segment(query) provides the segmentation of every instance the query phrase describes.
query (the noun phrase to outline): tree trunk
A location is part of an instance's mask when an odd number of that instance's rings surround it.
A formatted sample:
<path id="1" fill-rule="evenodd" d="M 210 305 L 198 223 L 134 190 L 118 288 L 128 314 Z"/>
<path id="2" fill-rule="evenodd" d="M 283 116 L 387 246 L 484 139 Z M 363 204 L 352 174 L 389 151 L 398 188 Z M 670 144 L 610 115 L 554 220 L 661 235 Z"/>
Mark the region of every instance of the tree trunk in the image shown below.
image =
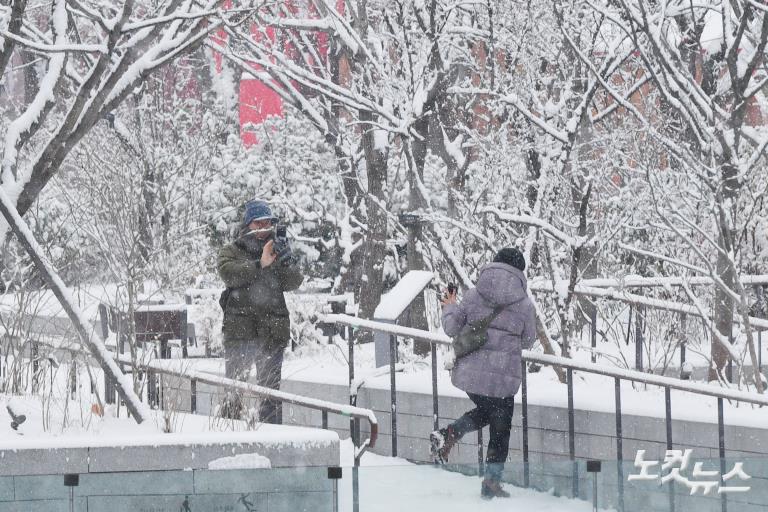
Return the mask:
<path id="1" fill-rule="evenodd" d="M 357 173 L 352 159 L 344 149 L 344 140 L 339 125 L 342 120 L 349 120 L 349 114 L 340 103 L 331 99 L 331 114 L 326 116 L 326 122 L 334 128 L 325 134 L 326 141 L 333 147 L 337 163 L 348 210 L 359 219 L 365 218 L 361 211 L 361 199 Z M 359 291 L 357 287 L 361 281 L 363 273 L 364 253 L 359 249 L 351 253 L 349 264 L 340 277 L 338 288 L 342 292 L 353 292 L 359 304 Z M 334 83 L 342 85 L 348 83 L 350 62 L 344 48 L 338 48 L 333 40 L 330 54 L 339 56 L 330 60 Z M 352 243 L 357 243 L 363 235 L 352 233 Z M 338 255 L 341 259 L 341 250 Z"/>
<path id="2" fill-rule="evenodd" d="M 733 299 L 719 287 L 715 287 L 714 306 L 715 310 L 714 315 L 715 324 L 718 331 L 726 339 L 732 340 L 733 310 Z M 711 353 L 712 365 L 709 370 L 708 381 L 714 381 L 718 380 L 718 371 L 721 375 L 728 361 L 728 351 L 713 339 L 711 343 Z M 717 256 L 716 269 L 718 275 L 726 286 L 733 289 L 733 284 L 734 277 L 731 272 L 729 263 L 726 255 L 719 251 Z M 722 243 L 722 236 L 720 240 Z"/>
<path id="3" fill-rule="evenodd" d="M 387 156 L 386 148 L 376 147 L 374 134 L 375 130 L 370 123 L 374 120 L 372 114 L 368 111 L 361 111 L 360 120 L 364 123 L 364 132 L 362 138 L 362 142 L 366 165 L 368 189 L 365 201 L 368 231 L 364 245 L 364 254 L 363 275 L 359 285 L 360 317 L 368 319 L 372 318 L 381 297 L 383 288 L 383 262 L 386 254 L 387 224 L 386 206 Z M 365 336 L 361 341 L 366 341 L 371 336 Z"/>
<path id="4" fill-rule="evenodd" d="M 23 22 L 23 15 L 27 5 L 27 0 L 17 0 L 12 2 L 10 18 L 7 27 L 7 32 L 18 35 Z M 15 45 L 14 39 L 7 37 L 2 39 L 2 45 L 0 45 L 0 76 L 4 75 L 7 65 L 10 63 Z M 3 2 L 3 5 L 7 5 L 7 2 Z"/>
<path id="5" fill-rule="evenodd" d="M 409 211 L 418 211 L 425 206 L 417 187 L 419 181 L 423 183 L 424 169 L 427 151 L 427 142 L 429 134 L 429 124 L 427 119 L 421 119 L 415 123 L 415 129 L 422 136 L 422 140 L 414 140 L 412 144 L 413 159 L 409 171 Z M 408 227 L 407 260 L 409 270 L 424 270 L 425 266 L 424 258 L 419 246 L 422 236 L 422 227 L 420 223 L 416 223 Z M 414 299 L 409 310 L 409 326 L 417 329 L 428 330 L 425 301 L 423 292 Z M 416 341 L 414 345 L 414 352 L 419 355 L 426 355 L 431 352 L 431 343 Z"/>

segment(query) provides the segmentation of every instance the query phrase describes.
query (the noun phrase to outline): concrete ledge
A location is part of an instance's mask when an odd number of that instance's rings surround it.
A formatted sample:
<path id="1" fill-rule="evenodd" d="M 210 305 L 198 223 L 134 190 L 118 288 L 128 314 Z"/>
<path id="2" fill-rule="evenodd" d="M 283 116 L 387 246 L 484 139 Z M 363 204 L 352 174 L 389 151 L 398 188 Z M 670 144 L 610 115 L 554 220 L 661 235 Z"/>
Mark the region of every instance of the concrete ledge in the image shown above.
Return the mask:
<path id="1" fill-rule="evenodd" d="M 335 432 L 297 427 L 279 427 L 264 425 L 256 431 L 194 434 L 156 434 L 119 439 L 78 439 L 55 438 L 43 440 L 5 440 L 0 443 L 0 476 L 43 475 L 60 475 L 64 473 L 93 473 L 195 469 L 207 469 L 209 461 L 238 454 L 257 453 L 270 459 L 273 468 L 303 467 L 323 467 L 339 465 L 340 458 L 339 437 Z M 0 495 L 4 490 L 0 484 Z"/>
<path id="2" fill-rule="evenodd" d="M 529 404 L 528 411 L 529 437 L 529 450 L 532 458 L 536 452 L 548 456 L 568 455 L 568 431 L 567 408 Z M 615 414 L 602 412 L 575 410 L 576 458 L 616 460 Z M 625 460 L 633 460 L 637 449 L 646 449 L 647 458 L 663 458 L 666 447 L 666 431 L 664 419 L 628 414 L 622 414 L 623 456 Z M 432 428 L 432 394 L 398 391 L 398 428 L 399 446 L 405 446 L 410 440 L 423 443 L 428 448 L 428 436 Z M 718 457 L 718 439 L 717 424 L 672 419 L 672 438 L 674 448 L 693 448 L 695 457 L 705 459 Z M 730 425 L 725 426 L 726 455 L 730 458 L 768 457 L 768 429 Z M 388 438 L 391 433 L 390 395 L 388 390 L 362 388 L 358 395 L 358 405 L 372 409 L 376 414 L 382 439 L 372 451 L 387 455 Z M 281 389 L 291 392 L 321 398 L 331 397 L 339 401 L 348 401 L 346 386 L 323 385 L 294 379 L 283 380 Z M 453 396 L 440 396 L 439 407 L 440 425 L 443 426 L 474 406 L 469 399 Z M 284 406 L 284 420 L 298 425 L 319 426 L 321 421 L 311 411 L 295 406 Z M 518 402 L 515 412 L 510 447 L 520 449 L 522 445 L 521 415 Z M 348 419 L 335 419 L 332 414 L 329 418 L 329 427 L 337 429 L 343 437 L 348 435 Z M 466 437 L 466 444 L 474 445 L 473 460 L 477 461 L 476 450 L 476 437 Z M 428 449 L 419 449 L 418 453 L 429 454 Z M 460 460 L 469 462 L 462 453 Z M 365 432 L 366 424 L 360 425 Z M 420 456 L 414 460 L 424 461 Z"/>

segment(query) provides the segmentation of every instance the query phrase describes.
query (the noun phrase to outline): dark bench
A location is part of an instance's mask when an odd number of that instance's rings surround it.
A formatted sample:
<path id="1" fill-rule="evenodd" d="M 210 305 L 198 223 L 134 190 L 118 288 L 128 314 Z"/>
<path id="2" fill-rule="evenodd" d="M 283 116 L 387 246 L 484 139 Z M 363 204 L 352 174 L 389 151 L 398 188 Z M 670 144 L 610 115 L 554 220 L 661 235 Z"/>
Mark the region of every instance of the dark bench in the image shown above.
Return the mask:
<path id="1" fill-rule="evenodd" d="M 159 359 L 171 359 L 170 340 L 179 340 L 183 358 L 189 357 L 187 347 L 191 344 L 197 346 L 194 324 L 188 323 L 187 316 L 187 306 L 183 304 L 155 304 L 138 306 L 134 312 L 133 319 L 136 343 L 155 344 L 159 346 Z M 125 346 L 130 330 L 127 318 L 128 314 L 109 305 L 99 304 L 99 311 L 102 334 L 105 338 L 112 332 L 117 333 L 118 353 L 125 353 Z"/>
<path id="2" fill-rule="evenodd" d="M 179 340 L 183 359 L 188 357 L 187 347 L 191 344 L 197 345 L 194 328 L 194 324 L 187 323 L 187 304 L 144 304 L 137 307 L 133 314 L 133 322 L 136 344 L 154 345 L 156 356 L 162 359 L 171 359 L 171 340 Z M 117 339 L 117 352 L 125 354 L 125 346 L 131 330 L 128 321 L 128 313 L 106 304 L 99 304 L 99 312 L 102 334 L 106 340 L 110 332 L 116 333 Z M 147 391 L 149 404 L 155 405 L 160 403 L 156 376 L 148 373 Z M 116 393 L 114 387 L 114 383 L 105 378 L 105 403 L 114 403 Z"/>

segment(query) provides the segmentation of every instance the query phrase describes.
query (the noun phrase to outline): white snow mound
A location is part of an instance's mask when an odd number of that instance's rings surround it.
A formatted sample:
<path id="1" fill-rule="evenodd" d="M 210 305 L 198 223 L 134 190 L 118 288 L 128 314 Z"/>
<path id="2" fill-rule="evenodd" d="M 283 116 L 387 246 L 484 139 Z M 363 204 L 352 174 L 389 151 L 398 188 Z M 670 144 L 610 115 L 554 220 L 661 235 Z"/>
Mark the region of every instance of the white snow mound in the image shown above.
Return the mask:
<path id="1" fill-rule="evenodd" d="M 241 454 L 234 456 L 221 458 L 213 460 L 208 463 L 208 470 L 251 469 L 271 469 L 271 461 L 266 457 L 253 452 L 248 454 Z"/>

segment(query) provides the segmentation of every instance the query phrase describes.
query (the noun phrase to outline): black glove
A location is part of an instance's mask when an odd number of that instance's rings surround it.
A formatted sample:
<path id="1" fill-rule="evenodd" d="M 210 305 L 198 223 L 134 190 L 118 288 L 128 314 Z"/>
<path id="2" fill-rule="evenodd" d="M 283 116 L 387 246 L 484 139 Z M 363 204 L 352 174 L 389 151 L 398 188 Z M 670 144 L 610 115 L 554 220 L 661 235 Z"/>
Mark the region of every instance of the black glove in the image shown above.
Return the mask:
<path id="1" fill-rule="evenodd" d="M 277 261 L 280 265 L 285 266 L 290 266 L 295 263 L 295 259 L 292 253 L 290 246 L 287 242 L 278 243 L 276 249 Z"/>

